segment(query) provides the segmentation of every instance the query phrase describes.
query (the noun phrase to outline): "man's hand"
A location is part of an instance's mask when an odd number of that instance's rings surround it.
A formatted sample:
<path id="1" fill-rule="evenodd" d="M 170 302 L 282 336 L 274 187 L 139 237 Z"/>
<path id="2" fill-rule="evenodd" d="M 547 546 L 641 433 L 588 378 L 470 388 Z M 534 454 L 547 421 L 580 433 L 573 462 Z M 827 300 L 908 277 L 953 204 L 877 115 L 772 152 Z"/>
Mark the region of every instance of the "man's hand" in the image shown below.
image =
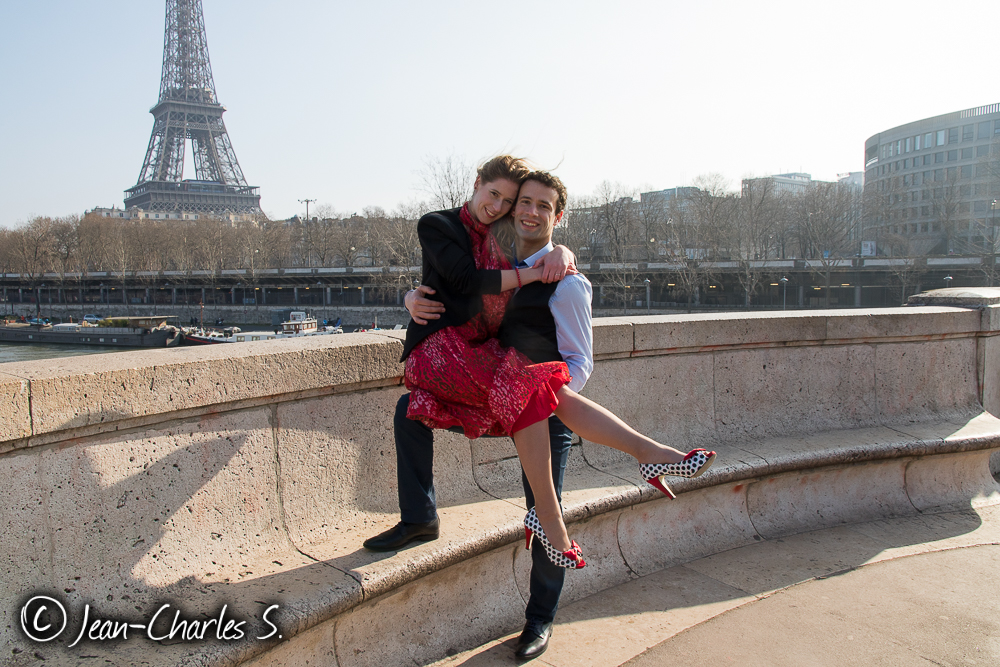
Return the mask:
<path id="1" fill-rule="evenodd" d="M 404 304 L 414 322 L 421 325 L 427 325 L 429 320 L 440 319 L 440 313 L 445 312 L 445 308 L 441 302 L 425 297 L 437 293 L 434 289 L 420 284 L 417 288 L 406 293 L 404 300 Z"/>
<path id="2" fill-rule="evenodd" d="M 576 259 L 573 253 L 564 245 L 556 245 L 552 251 L 548 253 L 535 263 L 532 268 L 538 268 L 542 269 L 542 273 L 541 282 L 548 283 L 554 282 L 562 279 L 567 275 L 578 274 L 575 264 Z"/>

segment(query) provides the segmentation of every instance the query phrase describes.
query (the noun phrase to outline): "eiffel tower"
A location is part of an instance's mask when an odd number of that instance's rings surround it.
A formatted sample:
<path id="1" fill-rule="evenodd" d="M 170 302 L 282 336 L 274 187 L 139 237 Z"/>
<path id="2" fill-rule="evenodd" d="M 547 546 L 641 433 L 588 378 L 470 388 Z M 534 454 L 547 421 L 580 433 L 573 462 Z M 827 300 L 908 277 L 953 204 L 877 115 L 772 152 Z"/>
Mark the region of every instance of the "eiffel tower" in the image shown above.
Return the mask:
<path id="1" fill-rule="evenodd" d="M 126 190 L 125 209 L 136 207 L 147 212 L 190 213 L 231 218 L 251 216 L 260 213 L 258 187 L 247 185 L 222 119 L 225 107 L 218 103 L 210 63 L 201 0 L 167 0 L 162 74 L 158 102 L 149 112 L 156 118 L 137 185 Z M 183 179 L 185 151 L 189 139 L 192 147 L 195 179 Z"/>

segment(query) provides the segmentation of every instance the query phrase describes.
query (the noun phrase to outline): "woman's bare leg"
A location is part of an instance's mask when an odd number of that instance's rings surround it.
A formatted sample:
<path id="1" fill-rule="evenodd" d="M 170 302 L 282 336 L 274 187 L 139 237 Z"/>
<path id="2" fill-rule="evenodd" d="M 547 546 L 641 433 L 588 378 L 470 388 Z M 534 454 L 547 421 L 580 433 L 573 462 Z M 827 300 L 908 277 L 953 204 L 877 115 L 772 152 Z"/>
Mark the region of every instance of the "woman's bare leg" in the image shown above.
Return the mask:
<path id="1" fill-rule="evenodd" d="M 557 393 L 559 404 L 554 412 L 571 430 L 582 438 L 598 444 L 609 446 L 632 455 L 640 463 L 675 463 L 684 459 L 685 453 L 657 442 L 637 432 L 612 413 L 603 407 L 563 386 Z"/>
<path id="2" fill-rule="evenodd" d="M 542 420 L 512 434 L 521 464 L 535 498 L 535 506 L 536 514 L 548 540 L 556 549 L 562 552 L 570 549 L 571 545 L 561 512 L 552 477 L 551 449 L 549 443 L 548 424 L 547 420 Z"/>

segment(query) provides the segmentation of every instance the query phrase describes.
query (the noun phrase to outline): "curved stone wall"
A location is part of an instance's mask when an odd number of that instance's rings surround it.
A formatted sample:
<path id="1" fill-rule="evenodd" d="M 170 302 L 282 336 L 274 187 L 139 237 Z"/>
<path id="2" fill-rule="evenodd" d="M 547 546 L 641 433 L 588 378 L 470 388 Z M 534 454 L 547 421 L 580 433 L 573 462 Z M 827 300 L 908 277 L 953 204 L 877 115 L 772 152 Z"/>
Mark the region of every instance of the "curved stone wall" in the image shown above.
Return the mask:
<path id="1" fill-rule="evenodd" d="M 157 664 L 296 664 L 310 655 L 324 664 L 395 664 L 401 655 L 424 663 L 463 648 L 521 617 L 526 560 L 516 545 L 524 510 L 516 453 L 507 439 L 468 440 L 447 432 L 437 439 L 435 469 L 444 532 L 440 540 L 394 554 L 367 554 L 359 543 L 397 520 L 391 410 L 402 389 L 398 331 L 223 346 L 146 351 L 0 365 L 0 472 L 9 489 L 0 517 L 4 571 L 1 633 L 12 664 L 33 664 L 35 652 L 57 664 L 73 664 L 92 654 L 122 665 L 141 659 Z M 574 536 L 587 549 L 589 568 L 570 576 L 567 599 L 750 540 L 842 523 L 1000 499 L 987 461 L 1000 442 L 1000 386 L 996 305 L 959 307 L 926 306 L 902 309 L 606 318 L 595 322 L 596 371 L 584 392 L 645 432 L 683 449 L 697 444 L 719 450 L 720 460 L 709 475 L 673 485 L 684 496 L 669 504 L 642 482 L 628 457 L 589 442 L 574 447 L 567 481 L 566 510 Z M 150 641 L 137 629 L 126 640 L 72 642 L 86 604 L 94 615 L 142 624 L 166 603 L 183 619 L 241 618 L 244 639 Z M 20 609 L 29 598 L 43 592 L 69 609 L 68 631 L 53 642 L 33 642 L 21 631 Z M 254 640 L 270 629 L 260 618 L 272 604 L 282 639 Z"/>

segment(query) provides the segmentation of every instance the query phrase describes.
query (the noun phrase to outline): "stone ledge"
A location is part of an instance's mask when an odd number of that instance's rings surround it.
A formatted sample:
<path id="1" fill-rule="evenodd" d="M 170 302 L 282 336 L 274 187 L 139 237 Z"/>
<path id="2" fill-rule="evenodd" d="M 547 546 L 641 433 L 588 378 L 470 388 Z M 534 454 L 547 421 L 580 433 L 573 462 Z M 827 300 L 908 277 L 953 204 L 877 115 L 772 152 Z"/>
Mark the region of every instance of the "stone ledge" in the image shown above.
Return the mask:
<path id="1" fill-rule="evenodd" d="M 908 308 L 783 312 L 664 315 L 608 318 L 594 320 L 594 354 L 599 360 L 651 354 L 687 353 L 758 347 L 836 345 L 870 342 L 896 342 L 990 335 L 1000 321 L 1000 315 L 987 319 L 974 309 L 958 307 L 927 306 Z"/>
<path id="2" fill-rule="evenodd" d="M 1000 445 L 1000 420 L 982 413 L 964 425 L 942 421 L 923 424 L 923 434 L 909 440 L 897 432 L 866 429 L 818 434 L 815 438 L 778 439 L 746 446 L 745 453 L 757 450 L 755 463 L 738 460 L 725 464 L 737 448 L 727 448 L 716 468 L 697 480 L 681 480 L 672 486 L 683 495 L 671 502 L 639 480 L 636 471 L 597 497 L 592 477 L 583 474 L 568 478 L 564 501 L 571 534 L 584 545 L 589 567 L 569 574 L 563 599 L 568 602 L 646 574 L 746 544 L 820 528 L 939 511 L 950 507 L 1000 505 L 1000 486 L 988 474 L 989 453 Z M 482 550 L 469 550 L 468 558 L 435 571 L 425 571 L 367 600 L 347 614 L 339 614 L 250 662 L 259 667 L 326 655 L 322 663 L 349 666 L 396 664 L 410 660 L 420 665 L 444 657 L 448 651 L 466 649 L 520 626 L 530 558 L 518 546 L 521 534 L 518 509 L 499 530 L 509 541 L 498 547 L 494 531 Z M 428 543 L 389 556 L 402 570 L 413 571 L 408 561 L 422 560 L 448 540 L 449 521 L 443 512 L 443 537 L 436 543 Z M 385 628 L 397 628 L 399 642 L 386 641 Z M 336 649 L 337 645 L 360 647 L 353 654 Z M 475 515 L 476 507 L 462 509 L 464 515 Z M 926 498 L 937 498 L 943 502 L 927 505 Z"/>
<path id="3" fill-rule="evenodd" d="M 399 391 L 399 331 L 312 340 L 104 355 L 100 363 L 6 364 L 0 370 L 12 392 L 27 387 L 34 411 L 33 387 L 96 387 L 104 393 L 66 405 L 39 392 L 38 414 L 27 415 L 12 401 L 13 434 L 40 423 L 50 430 L 0 442 L 0 449 L 35 447 L 0 458 L 6 478 L 18 480 L 0 517 L 11 600 L 36 585 L 66 591 L 70 602 L 99 601 L 105 613 L 128 614 L 163 595 L 196 607 L 227 599 L 247 614 L 269 597 L 282 601 L 281 627 L 316 646 L 330 646 L 342 626 L 341 647 L 372 639 L 363 633 L 381 599 L 416 609 L 459 590 L 472 597 L 475 584 L 455 577 L 458 572 L 493 572 L 497 607 L 455 607 L 495 620 L 523 603 L 524 555 L 510 545 L 519 542 L 524 511 L 516 459 L 501 446 L 445 436 L 435 446 L 438 501 L 447 531 L 443 539 L 387 556 L 361 551 L 362 540 L 397 521 L 390 416 Z M 839 507 L 838 483 L 862 490 L 863 511 L 934 511 L 935 503 L 992 499 L 987 482 L 969 471 L 988 469 L 989 450 L 998 448 L 997 422 L 978 407 L 988 391 L 977 392 L 977 376 L 991 378 L 1000 359 L 991 331 L 965 331 L 970 321 L 993 322 L 975 309 L 920 309 L 700 318 L 716 322 L 718 347 L 687 354 L 637 349 L 636 332 L 679 326 L 679 341 L 691 317 L 623 319 L 597 323 L 594 344 L 615 360 L 600 364 L 586 391 L 645 433 L 684 449 L 699 445 L 720 450 L 719 467 L 698 480 L 677 480 L 682 501 L 666 503 L 615 452 L 586 443 L 576 449 L 567 482 L 566 509 L 575 536 L 590 554 L 591 567 L 571 577 L 566 599 L 623 581 L 645 566 L 651 536 L 623 537 L 634 516 L 661 505 L 676 524 L 674 555 L 725 546 L 714 534 L 729 528 L 739 539 L 799 530 L 795 503 L 771 502 L 768 489 L 786 495 L 803 488 L 814 496 L 795 500 L 818 517 L 851 517 L 851 506 Z M 247 644 L 156 647 L 155 663 L 235 664 L 270 647 Z M 782 341 L 781 328 L 806 336 L 819 317 L 829 331 L 863 338 Z M 0 614 L 5 636 L 18 639 L 12 607 Z M 71 408 L 86 417 L 61 430 L 58 425 Z M 400 640 L 421 645 L 435 628 Z M 122 646 L 134 658 L 151 648 Z M 430 582 L 441 582 L 442 592 L 426 596 Z M 116 665 L 134 662 L 114 652 Z M 357 356 L 372 361 L 355 368 Z"/>
<path id="4" fill-rule="evenodd" d="M 908 305 L 932 305 L 970 307 L 980 307 L 1000 304 L 1000 288 L 990 287 L 977 287 L 973 288 L 949 288 L 933 290 L 910 296 L 908 300 Z"/>
<path id="5" fill-rule="evenodd" d="M 145 425 L 159 418 L 175 419 L 187 410 L 211 412 L 274 401 L 277 396 L 289 401 L 305 393 L 339 386 L 356 387 L 367 383 L 398 384 L 402 375 L 401 343 L 392 336 L 355 334 L 347 335 L 175 349 L 159 349 L 3 364 L 0 372 L 10 383 L 21 382 L 30 396 L 30 430 L 15 426 L 27 408 L 27 400 L 12 417 L 10 438 L 0 431 L 0 451 L 21 448 L 2 441 L 32 435 L 58 434 L 64 439 L 68 430 L 85 429 L 73 437 L 109 430 Z M 6 392 L 8 383 L 0 383 L 0 391 Z"/>
<path id="6" fill-rule="evenodd" d="M 0 452 L 108 431 L 144 426 L 179 415 L 214 412 L 298 396 L 328 392 L 334 387 L 382 386 L 400 382 L 403 367 L 398 362 L 403 332 L 388 331 L 363 334 L 166 350 L 149 350 L 0 365 L 0 393 L 11 396 L 1 409 Z M 711 352 L 773 346 L 802 346 L 832 344 L 917 342 L 993 334 L 980 327 L 993 326 L 1000 314 L 987 316 L 966 308 L 925 307 L 921 308 L 779 313 L 648 316 L 594 320 L 594 355 L 601 360 L 676 353 Z"/>
<path id="7" fill-rule="evenodd" d="M 564 598 L 568 602 L 645 574 L 745 544 L 822 527 L 937 510 L 943 507 L 1000 504 L 1000 488 L 989 474 L 989 457 L 1000 445 L 1000 421 L 987 413 L 896 426 L 848 430 L 723 445 L 716 466 L 700 478 L 672 482 L 680 498 L 669 502 L 639 478 L 636 465 L 604 468 L 576 464 L 567 481 L 563 500 L 572 535 L 585 547 L 589 567 L 568 577 Z M 361 540 L 395 523 L 395 515 L 360 515 L 354 526 L 339 525 L 342 538 L 274 551 L 270 562 L 246 564 L 254 575 L 243 582 L 186 579 L 159 589 L 163 596 L 184 601 L 220 599 L 248 613 L 264 602 L 282 604 L 278 620 L 284 636 L 282 643 L 180 644 L 150 648 L 149 642 L 120 644 L 111 648 L 90 644 L 85 652 L 121 664 L 142 660 L 151 664 L 258 665 L 299 664 L 303 656 L 327 656 L 319 664 L 380 666 L 414 660 L 420 664 L 444 657 L 446 650 L 468 648 L 520 623 L 529 560 L 521 547 L 523 500 L 510 486 L 491 490 L 497 497 L 441 509 L 443 538 L 392 554 L 371 554 L 360 549 Z M 49 664 L 75 664 L 75 657 L 46 648 Z M 352 653 L 336 646 L 361 648 Z M 400 641 L 386 640 L 398 631 Z M 464 616 L 475 623 L 457 622 Z"/>
<path id="8" fill-rule="evenodd" d="M 26 437 L 31 434 L 30 406 L 29 401 L 29 386 L 27 380 L 0 373 L 0 443 Z"/>

